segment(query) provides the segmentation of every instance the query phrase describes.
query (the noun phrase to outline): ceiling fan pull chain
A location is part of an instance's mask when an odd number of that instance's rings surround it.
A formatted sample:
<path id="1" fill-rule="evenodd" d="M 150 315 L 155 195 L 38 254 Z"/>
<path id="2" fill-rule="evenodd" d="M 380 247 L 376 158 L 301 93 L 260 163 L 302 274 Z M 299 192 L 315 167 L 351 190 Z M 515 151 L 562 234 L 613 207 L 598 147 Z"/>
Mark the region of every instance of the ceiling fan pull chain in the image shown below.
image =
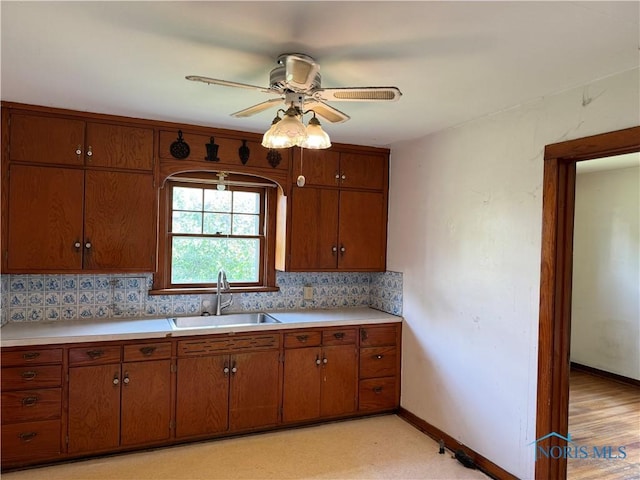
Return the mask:
<path id="1" fill-rule="evenodd" d="M 303 174 L 303 156 L 304 148 L 300 148 L 300 174 L 297 178 L 296 183 L 298 187 L 302 187 L 306 184 L 306 180 Z"/>

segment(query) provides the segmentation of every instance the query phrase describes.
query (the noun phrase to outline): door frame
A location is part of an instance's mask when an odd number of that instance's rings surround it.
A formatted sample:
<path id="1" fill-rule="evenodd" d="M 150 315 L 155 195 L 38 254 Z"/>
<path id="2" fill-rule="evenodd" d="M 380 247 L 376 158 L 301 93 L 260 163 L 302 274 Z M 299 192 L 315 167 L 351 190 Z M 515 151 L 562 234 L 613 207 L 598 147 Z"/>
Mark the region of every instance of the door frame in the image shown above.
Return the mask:
<path id="1" fill-rule="evenodd" d="M 544 160 L 542 234 L 539 322 L 536 438 L 540 439 L 553 432 L 566 437 L 568 433 L 571 303 L 573 256 L 573 231 L 575 207 L 575 187 L 576 163 L 580 161 L 640 151 L 640 126 L 545 146 Z M 566 458 L 553 459 L 544 455 L 536 461 L 535 478 L 539 480 L 553 479 L 566 480 Z M 566 446 L 566 441 L 553 434 L 536 444 L 547 448 Z"/>

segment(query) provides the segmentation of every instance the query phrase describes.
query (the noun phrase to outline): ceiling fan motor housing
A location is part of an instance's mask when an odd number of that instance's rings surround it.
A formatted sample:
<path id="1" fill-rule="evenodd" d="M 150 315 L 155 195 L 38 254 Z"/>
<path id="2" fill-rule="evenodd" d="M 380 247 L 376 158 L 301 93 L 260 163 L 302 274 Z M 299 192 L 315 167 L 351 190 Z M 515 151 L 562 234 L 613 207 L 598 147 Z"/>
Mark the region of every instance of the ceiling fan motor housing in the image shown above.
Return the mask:
<path id="1" fill-rule="evenodd" d="M 321 75 L 319 71 L 319 66 L 312 57 L 302 54 L 283 54 L 278 57 L 277 62 L 279 66 L 273 69 L 270 73 L 270 88 L 284 93 L 288 90 L 296 92 L 308 92 L 321 87 Z"/>

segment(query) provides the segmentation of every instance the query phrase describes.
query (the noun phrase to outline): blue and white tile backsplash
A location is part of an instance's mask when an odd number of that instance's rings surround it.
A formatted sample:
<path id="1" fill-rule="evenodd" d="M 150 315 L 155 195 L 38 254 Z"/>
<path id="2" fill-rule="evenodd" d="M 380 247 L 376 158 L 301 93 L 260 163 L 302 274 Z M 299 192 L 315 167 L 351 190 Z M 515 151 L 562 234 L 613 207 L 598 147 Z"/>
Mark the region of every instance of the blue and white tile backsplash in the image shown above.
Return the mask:
<path id="1" fill-rule="evenodd" d="M 88 318 L 160 317 L 178 315 L 200 315 L 203 311 L 203 302 L 214 300 L 212 295 L 148 295 L 152 282 L 152 274 L 43 275 L 1 275 L 0 321 L 3 326 L 7 322 L 72 320 Z M 284 310 L 293 309 L 320 309 L 346 307 L 368 306 L 397 315 L 402 315 L 402 274 L 395 272 L 369 273 L 295 273 L 277 272 L 277 283 L 281 291 L 235 294 L 230 311 Z M 304 286 L 313 286 L 313 300 L 305 301 L 303 297 Z"/>

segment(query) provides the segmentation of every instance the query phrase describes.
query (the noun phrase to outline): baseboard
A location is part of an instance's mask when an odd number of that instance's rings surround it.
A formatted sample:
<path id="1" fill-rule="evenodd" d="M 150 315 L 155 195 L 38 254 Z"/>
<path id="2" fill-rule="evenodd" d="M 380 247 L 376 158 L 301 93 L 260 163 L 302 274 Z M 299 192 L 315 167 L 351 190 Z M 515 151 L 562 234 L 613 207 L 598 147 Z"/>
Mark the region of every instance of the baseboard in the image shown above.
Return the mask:
<path id="1" fill-rule="evenodd" d="M 592 367 L 580 364 L 575 362 L 571 362 L 570 365 L 572 370 L 580 371 L 604 378 L 636 387 L 640 387 L 640 380 L 635 379 L 617 374 L 609 372 Z"/>
<path id="2" fill-rule="evenodd" d="M 404 408 L 400 406 L 397 415 L 401 418 L 436 441 L 444 440 L 446 448 L 454 452 L 461 449 L 472 459 L 479 470 L 495 479 L 504 480 L 515 480 L 519 479 L 481 455 L 465 446 L 460 443 L 452 437 Z"/>

